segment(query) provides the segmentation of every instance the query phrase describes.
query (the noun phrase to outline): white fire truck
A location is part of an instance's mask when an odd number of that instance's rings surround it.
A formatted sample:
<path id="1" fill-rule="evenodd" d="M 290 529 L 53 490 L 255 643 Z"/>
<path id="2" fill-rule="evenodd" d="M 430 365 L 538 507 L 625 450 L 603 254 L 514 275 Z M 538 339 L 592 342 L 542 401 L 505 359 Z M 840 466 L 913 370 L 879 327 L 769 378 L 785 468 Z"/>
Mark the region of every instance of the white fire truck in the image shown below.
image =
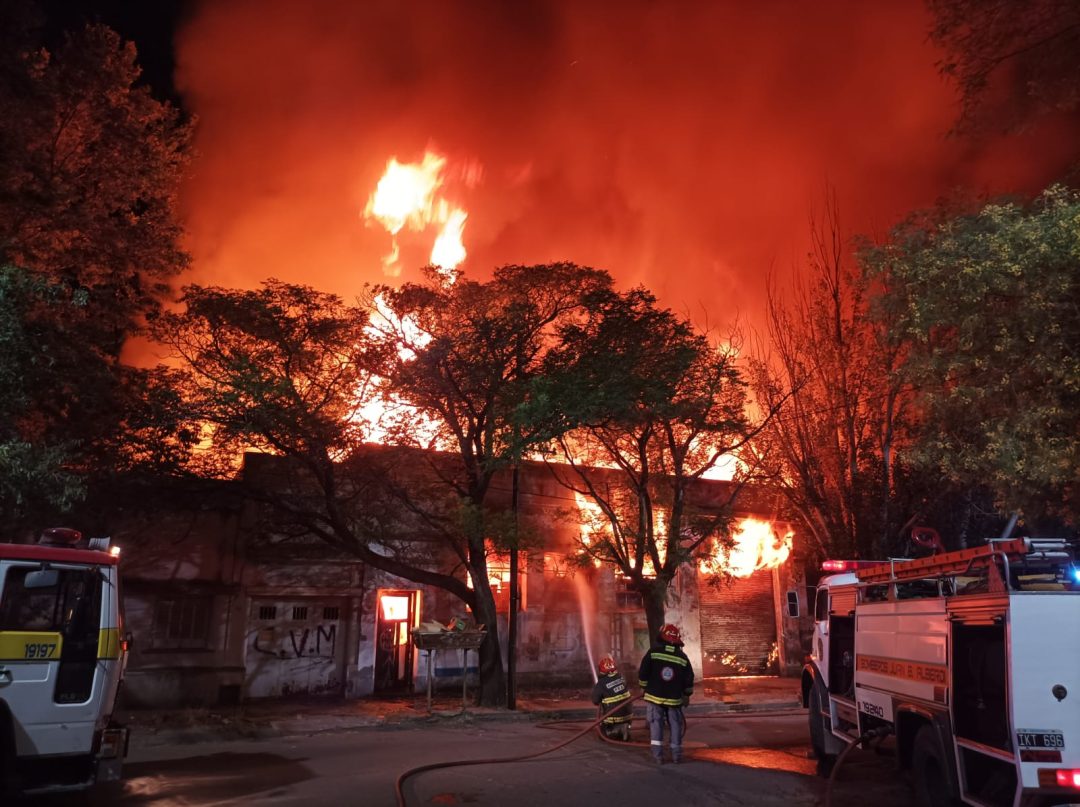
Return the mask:
<path id="1" fill-rule="evenodd" d="M 812 651 L 802 677 L 803 704 L 808 707 L 810 741 L 824 773 L 848 746 L 875 736 L 893 735 L 900 768 L 909 770 L 919 803 L 929 805 L 954 804 L 1020 806 L 1080 804 L 1080 569 L 1067 542 L 1023 538 L 991 541 L 984 546 L 912 560 L 877 562 L 826 561 L 823 570 L 841 572 L 822 579 L 817 591 Z"/>
<path id="2" fill-rule="evenodd" d="M 110 550 L 108 538 L 85 541 L 76 530 L 47 529 L 37 545 L 0 544 L 0 786 L 0 802 L 3 796 L 88 789 L 96 782 L 119 780 L 121 762 L 127 747 L 127 731 L 110 720 L 126 660 L 127 641 L 122 635 L 117 547 Z"/>

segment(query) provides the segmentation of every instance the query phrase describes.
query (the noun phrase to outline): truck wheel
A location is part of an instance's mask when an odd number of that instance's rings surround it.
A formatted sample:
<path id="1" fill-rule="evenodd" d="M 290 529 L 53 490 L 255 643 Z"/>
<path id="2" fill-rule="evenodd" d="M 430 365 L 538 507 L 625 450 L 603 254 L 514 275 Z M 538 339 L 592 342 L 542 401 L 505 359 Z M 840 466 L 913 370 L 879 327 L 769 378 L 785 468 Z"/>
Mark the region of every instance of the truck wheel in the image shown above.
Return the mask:
<path id="1" fill-rule="evenodd" d="M 808 701 L 808 724 L 812 751 L 817 761 L 817 770 L 820 776 L 827 777 L 831 773 L 835 760 L 835 755 L 828 754 L 825 749 L 826 728 L 822 714 L 822 705 L 820 693 L 818 686 L 812 686 Z"/>
<path id="2" fill-rule="evenodd" d="M 950 807 L 956 803 L 953 799 L 949 787 L 944 756 L 936 732 L 931 725 L 923 725 L 915 736 L 912 752 L 912 780 L 917 803 L 923 807 Z"/>
<path id="3" fill-rule="evenodd" d="M 6 804 L 9 800 L 14 801 L 21 793 L 20 781 L 17 770 L 16 748 L 9 718 L 0 712 L 0 801 Z"/>

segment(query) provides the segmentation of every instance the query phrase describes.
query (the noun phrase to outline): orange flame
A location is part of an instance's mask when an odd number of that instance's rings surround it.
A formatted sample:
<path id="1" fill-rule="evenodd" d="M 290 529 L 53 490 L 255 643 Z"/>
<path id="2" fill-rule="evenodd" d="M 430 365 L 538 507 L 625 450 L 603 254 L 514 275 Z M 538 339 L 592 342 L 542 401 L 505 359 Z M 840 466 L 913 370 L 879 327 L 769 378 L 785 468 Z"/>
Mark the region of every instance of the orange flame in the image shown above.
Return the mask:
<path id="1" fill-rule="evenodd" d="M 611 526 L 599 505 L 594 501 L 583 494 L 575 491 L 574 495 L 580 517 L 579 538 L 583 546 L 590 547 L 594 539 L 599 537 L 602 541 L 604 536 L 611 534 Z M 594 566 L 599 567 L 601 563 L 600 559 L 593 557 Z"/>
<path id="2" fill-rule="evenodd" d="M 598 535 L 602 538 L 613 535 L 611 525 L 600 506 L 593 500 L 576 490 L 574 494 L 580 517 L 580 542 L 586 547 L 590 547 Z M 657 553 L 661 564 L 665 563 L 667 548 L 666 534 L 667 528 L 667 512 L 656 507 L 653 511 L 654 517 L 654 531 Z M 642 561 L 642 574 L 646 577 L 655 577 L 656 571 L 651 558 L 647 554 Z M 598 567 L 602 564 L 600 558 L 594 558 L 594 565 Z"/>
<path id="3" fill-rule="evenodd" d="M 432 419 L 419 413 L 388 387 L 385 379 L 379 376 L 371 376 L 366 384 L 358 393 L 360 397 L 354 418 L 365 428 L 365 441 L 381 443 L 390 443 L 390 424 L 395 414 L 412 411 L 410 428 L 414 438 L 423 445 L 433 446 L 437 443 L 439 432 L 438 424 Z M 381 337 L 390 336 L 398 341 L 398 357 L 408 363 L 416 358 L 416 351 L 430 343 L 432 336 L 412 317 L 398 317 L 387 303 L 383 295 L 379 294 L 374 298 L 374 306 L 365 329 L 373 335 Z M 454 282 L 451 275 L 445 279 L 448 284 Z"/>
<path id="4" fill-rule="evenodd" d="M 772 522 L 751 518 L 744 518 L 738 524 L 733 535 L 734 545 L 729 551 L 717 545 L 711 555 L 701 560 L 699 567 L 703 574 L 724 574 L 740 578 L 747 577 L 759 570 L 777 567 L 787 560 L 792 550 L 794 533 L 790 529 L 782 535 L 775 533 Z"/>
<path id="5" fill-rule="evenodd" d="M 393 275 L 400 274 L 398 233 L 405 228 L 415 232 L 424 232 L 430 227 L 439 227 L 429 260 L 447 275 L 452 275 L 454 269 L 467 257 L 462 236 L 467 213 L 451 204 L 439 194 L 445 180 L 446 158 L 426 150 L 422 160 L 416 163 L 402 163 L 392 157 L 368 202 L 363 215 L 367 221 L 377 221 L 392 237 L 391 251 L 383 259 L 384 271 Z"/>
<path id="6" fill-rule="evenodd" d="M 433 246 L 430 258 L 432 265 L 446 269 L 453 269 L 464 261 L 467 254 L 462 239 L 464 226 L 468 215 L 463 211 L 455 208 L 451 210 L 440 233 L 437 237 Z"/>

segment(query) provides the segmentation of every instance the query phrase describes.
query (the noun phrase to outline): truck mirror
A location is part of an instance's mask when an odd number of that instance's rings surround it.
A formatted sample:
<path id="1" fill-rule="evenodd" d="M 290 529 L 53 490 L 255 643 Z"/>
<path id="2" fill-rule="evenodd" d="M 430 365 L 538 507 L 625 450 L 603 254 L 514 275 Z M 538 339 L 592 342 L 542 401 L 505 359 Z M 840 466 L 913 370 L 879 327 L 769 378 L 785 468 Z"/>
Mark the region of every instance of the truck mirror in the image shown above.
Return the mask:
<path id="1" fill-rule="evenodd" d="M 59 574 L 58 570 L 52 569 L 42 569 L 27 573 L 24 579 L 23 586 L 26 589 L 32 589 L 49 588 L 57 586 L 59 579 Z"/>
<path id="2" fill-rule="evenodd" d="M 797 618 L 800 616 L 800 610 L 798 594 L 797 590 L 790 590 L 786 592 L 787 610 L 788 617 Z"/>

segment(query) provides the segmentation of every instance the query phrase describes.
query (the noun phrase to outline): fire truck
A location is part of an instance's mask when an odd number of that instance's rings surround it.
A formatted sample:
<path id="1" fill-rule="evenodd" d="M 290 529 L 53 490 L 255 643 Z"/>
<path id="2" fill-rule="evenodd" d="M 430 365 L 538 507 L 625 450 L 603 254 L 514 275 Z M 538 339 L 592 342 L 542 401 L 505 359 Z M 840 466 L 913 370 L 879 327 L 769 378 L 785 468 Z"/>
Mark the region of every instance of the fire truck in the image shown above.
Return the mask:
<path id="1" fill-rule="evenodd" d="M 802 676 L 802 704 L 808 708 L 810 742 L 824 774 L 846 750 L 891 735 L 900 769 L 909 771 L 918 801 L 925 805 L 969 804 L 990 807 L 1080 804 L 1080 570 L 1066 541 L 1017 538 L 916 559 L 881 562 L 825 561 L 823 572 L 837 572 L 821 579 L 815 601 L 813 646 Z"/>
<path id="2" fill-rule="evenodd" d="M 45 531 L 37 545 L 0 544 L 0 797 L 88 789 L 96 783 L 118 780 L 128 738 L 127 730 L 112 722 L 112 713 L 126 662 L 127 639 L 123 637 L 118 569 L 119 551 L 107 538 L 85 540 L 77 530 L 58 528 Z"/>

